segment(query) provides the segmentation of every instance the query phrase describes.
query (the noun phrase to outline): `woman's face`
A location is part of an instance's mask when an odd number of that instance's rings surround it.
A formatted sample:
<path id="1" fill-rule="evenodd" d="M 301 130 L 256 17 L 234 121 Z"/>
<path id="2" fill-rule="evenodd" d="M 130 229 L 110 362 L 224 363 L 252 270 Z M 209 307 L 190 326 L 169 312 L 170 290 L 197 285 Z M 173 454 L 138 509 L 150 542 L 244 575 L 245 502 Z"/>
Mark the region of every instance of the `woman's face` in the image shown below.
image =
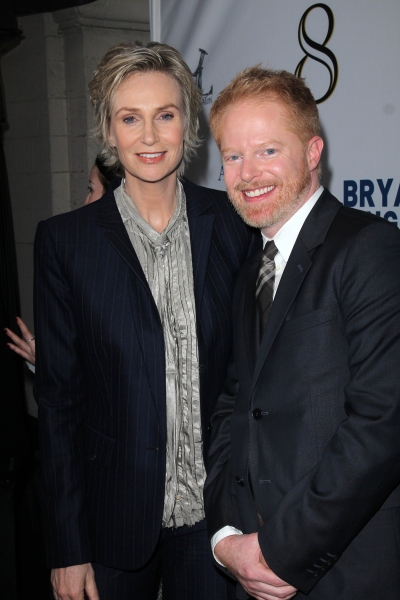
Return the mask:
<path id="1" fill-rule="evenodd" d="M 136 184 L 138 180 L 148 183 L 156 183 L 168 178 L 176 178 L 176 171 L 181 161 L 183 153 L 184 123 L 182 100 L 178 84 L 168 75 L 159 72 L 135 73 L 127 77 L 116 90 L 111 108 L 109 143 L 116 147 L 120 161 L 124 168 L 128 187 L 130 182 Z"/>
<path id="2" fill-rule="evenodd" d="M 84 202 L 84 205 L 88 204 L 97 200 L 101 198 L 105 191 L 102 183 L 100 179 L 100 174 L 98 169 L 95 164 L 90 171 L 89 180 L 89 191 Z"/>

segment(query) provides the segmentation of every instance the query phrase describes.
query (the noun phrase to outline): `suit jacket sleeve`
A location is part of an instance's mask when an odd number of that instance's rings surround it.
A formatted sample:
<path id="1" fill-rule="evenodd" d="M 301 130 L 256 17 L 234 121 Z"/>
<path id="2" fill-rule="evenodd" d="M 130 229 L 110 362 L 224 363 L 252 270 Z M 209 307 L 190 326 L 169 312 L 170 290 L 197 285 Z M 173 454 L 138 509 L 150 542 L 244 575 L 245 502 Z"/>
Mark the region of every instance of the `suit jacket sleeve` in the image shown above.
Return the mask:
<path id="1" fill-rule="evenodd" d="M 84 415 L 85 384 L 83 374 L 82 362 L 79 356 L 78 337 L 75 315 L 74 299 L 63 271 L 65 258 L 57 255 L 48 224 L 41 222 L 38 227 L 35 242 L 35 320 L 37 359 L 35 386 L 35 396 L 38 402 L 41 446 L 43 500 L 43 520 L 45 537 L 46 561 L 49 567 L 62 567 L 90 562 L 89 546 L 83 509 L 84 491 L 80 429 Z"/>
<path id="2" fill-rule="evenodd" d="M 208 473 L 204 490 L 205 509 L 208 532 L 210 538 L 224 526 L 229 525 L 241 530 L 242 526 L 235 502 L 234 491 L 231 485 L 231 451 L 230 418 L 234 407 L 238 386 L 238 382 L 235 375 L 235 366 L 233 352 L 229 363 L 227 377 L 223 393 L 219 397 L 211 422 L 212 429 L 210 449 L 208 456 Z"/>
<path id="3" fill-rule="evenodd" d="M 400 237 L 398 229 L 381 222 L 374 222 L 357 234 L 348 251 L 344 262 L 338 294 L 338 306 L 342 313 L 348 350 L 349 381 L 345 389 L 345 408 L 347 417 L 339 426 L 325 449 L 318 464 L 289 490 L 259 533 L 260 546 L 267 563 L 278 575 L 306 594 L 335 562 L 348 545 L 379 509 L 400 481 L 400 371 L 398 362 L 400 354 Z"/>

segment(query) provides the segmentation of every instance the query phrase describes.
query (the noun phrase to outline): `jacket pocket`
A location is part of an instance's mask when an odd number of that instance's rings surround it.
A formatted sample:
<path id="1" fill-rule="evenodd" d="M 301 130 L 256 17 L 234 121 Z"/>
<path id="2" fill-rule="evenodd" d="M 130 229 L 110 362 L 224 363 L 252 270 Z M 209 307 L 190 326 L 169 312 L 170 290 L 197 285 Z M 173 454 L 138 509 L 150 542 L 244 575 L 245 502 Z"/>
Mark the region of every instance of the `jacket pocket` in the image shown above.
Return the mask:
<path id="1" fill-rule="evenodd" d="M 109 468 L 114 444 L 114 440 L 93 429 L 87 425 L 85 425 L 85 458 L 90 462 L 98 464 L 106 468 Z"/>
<path id="2" fill-rule="evenodd" d="M 328 305 L 308 313 L 286 320 L 283 330 L 284 335 L 292 334 L 298 331 L 318 326 L 327 322 L 334 320 L 337 316 L 337 307 L 334 305 Z"/>

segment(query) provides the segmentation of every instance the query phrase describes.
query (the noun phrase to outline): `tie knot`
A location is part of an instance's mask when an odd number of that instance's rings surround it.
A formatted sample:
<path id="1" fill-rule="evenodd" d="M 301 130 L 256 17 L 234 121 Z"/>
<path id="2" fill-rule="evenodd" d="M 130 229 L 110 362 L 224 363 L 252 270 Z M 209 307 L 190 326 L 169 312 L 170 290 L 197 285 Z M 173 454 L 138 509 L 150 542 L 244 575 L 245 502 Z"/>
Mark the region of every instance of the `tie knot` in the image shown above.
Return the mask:
<path id="1" fill-rule="evenodd" d="M 265 245 L 263 251 L 263 255 L 264 259 L 266 259 L 270 261 L 274 260 L 278 250 L 273 240 L 269 240 Z"/>

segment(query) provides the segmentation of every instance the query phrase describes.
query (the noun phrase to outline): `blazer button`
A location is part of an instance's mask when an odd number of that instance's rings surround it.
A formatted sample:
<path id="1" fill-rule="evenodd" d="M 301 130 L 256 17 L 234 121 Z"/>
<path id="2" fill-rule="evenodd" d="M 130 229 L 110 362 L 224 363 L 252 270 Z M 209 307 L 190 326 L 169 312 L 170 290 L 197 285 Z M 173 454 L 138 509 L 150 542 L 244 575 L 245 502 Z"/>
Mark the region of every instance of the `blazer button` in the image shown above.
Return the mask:
<path id="1" fill-rule="evenodd" d="M 242 487 L 244 487 L 244 480 L 241 478 L 237 476 L 235 478 L 237 483 Z"/>
<path id="2" fill-rule="evenodd" d="M 262 419 L 262 412 L 260 408 L 256 408 L 252 411 L 252 415 L 255 420 L 259 420 Z"/>
<path id="3" fill-rule="evenodd" d="M 207 369 L 207 366 L 203 364 L 199 365 L 199 371 L 200 373 L 204 373 Z"/>

